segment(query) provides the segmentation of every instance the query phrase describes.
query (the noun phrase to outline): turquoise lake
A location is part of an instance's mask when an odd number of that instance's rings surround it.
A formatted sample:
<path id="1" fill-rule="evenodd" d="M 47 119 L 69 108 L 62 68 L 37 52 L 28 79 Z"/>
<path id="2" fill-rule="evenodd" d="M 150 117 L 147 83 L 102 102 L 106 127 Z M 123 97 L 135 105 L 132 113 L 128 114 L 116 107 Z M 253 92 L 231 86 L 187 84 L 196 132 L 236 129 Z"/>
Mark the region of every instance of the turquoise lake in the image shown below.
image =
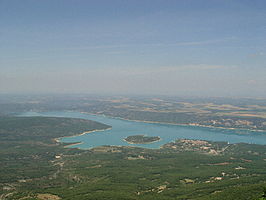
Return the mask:
<path id="1" fill-rule="evenodd" d="M 19 116 L 39 116 L 62 117 L 82 118 L 83 119 L 93 120 L 99 122 L 112 126 L 112 129 L 95 132 L 79 136 L 67 137 L 61 139 L 60 142 L 82 142 L 82 144 L 70 146 L 73 147 L 77 147 L 83 149 L 87 149 L 99 146 L 105 145 L 128 146 L 135 146 L 149 148 L 158 148 L 164 144 L 168 143 L 177 139 L 197 139 L 213 141 L 223 141 L 231 143 L 239 143 L 266 144 L 266 132 L 259 132 L 240 130 L 232 130 L 213 128 L 198 127 L 175 125 L 152 123 L 139 122 L 124 120 L 98 115 L 85 114 L 78 112 L 58 112 L 28 112 L 20 114 Z M 129 144 L 123 140 L 125 138 L 131 135 L 160 136 L 161 140 L 157 142 L 149 144 Z"/>

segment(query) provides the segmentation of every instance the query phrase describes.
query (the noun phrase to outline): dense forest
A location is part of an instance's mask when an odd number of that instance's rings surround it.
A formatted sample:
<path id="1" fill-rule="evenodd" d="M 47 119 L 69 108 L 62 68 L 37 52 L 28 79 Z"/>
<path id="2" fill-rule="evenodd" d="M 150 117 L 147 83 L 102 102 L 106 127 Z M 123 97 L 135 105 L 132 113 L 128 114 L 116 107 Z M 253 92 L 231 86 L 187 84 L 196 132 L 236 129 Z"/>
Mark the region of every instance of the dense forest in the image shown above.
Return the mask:
<path id="1" fill-rule="evenodd" d="M 59 137 L 79 134 L 85 131 L 110 127 L 96 122 L 78 119 L 37 117 L 0 117 L 0 124 L 1 141 L 0 150 L 1 172 L 1 199 L 11 200 L 18 199 L 40 200 L 45 199 L 94 199 L 166 199 L 193 199 L 216 200 L 255 199 L 263 198 L 266 174 L 265 173 L 266 147 L 261 145 L 237 144 L 232 144 L 192 140 L 181 140 L 164 145 L 161 149 L 156 150 L 128 147 L 103 146 L 88 150 L 83 150 L 68 148 L 64 148 L 64 144 L 57 143 L 54 139 Z"/>

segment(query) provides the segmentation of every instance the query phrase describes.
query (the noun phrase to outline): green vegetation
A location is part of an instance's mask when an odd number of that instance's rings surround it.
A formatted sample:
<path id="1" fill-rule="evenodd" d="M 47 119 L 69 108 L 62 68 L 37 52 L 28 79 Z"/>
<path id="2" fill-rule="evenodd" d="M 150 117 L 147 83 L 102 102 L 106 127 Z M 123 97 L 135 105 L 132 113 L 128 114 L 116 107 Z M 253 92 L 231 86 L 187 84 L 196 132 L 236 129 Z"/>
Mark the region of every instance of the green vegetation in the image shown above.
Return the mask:
<path id="1" fill-rule="evenodd" d="M 67 136 L 71 136 L 82 133 L 86 131 L 90 131 L 100 129 L 105 129 L 111 127 L 97 122 L 81 119 L 66 118 L 44 117 L 0 117 L 0 132 L 1 142 L 9 143 L 12 142 L 35 142 L 52 143 L 52 139 Z"/>
<path id="2" fill-rule="evenodd" d="M 57 172 L 59 168 L 59 166 L 52 163 L 57 155 L 66 154 L 64 155 L 80 153 L 80 150 L 63 148 L 61 144 L 56 143 L 54 139 L 63 136 L 69 136 L 87 131 L 98 129 L 108 128 L 110 126 L 91 121 L 79 119 L 56 118 L 46 117 L 0 117 L 0 164 L 1 162 L 0 171 L 0 192 L 5 193 L 11 190 L 11 191 L 19 185 L 24 182 L 37 180 L 41 178 L 51 176 Z"/>
<path id="3" fill-rule="evenodd" d="M 157 137 L 153 137 L 141 135 L 132 135 L 134 136 L 129 136 L 125 138 L 125 141 L 132 144 L 145 144 L 155 142 L 160 140 L 160 137 L 156 136 Z"/>
<path id="4" fill-rule="evenodd" d="M 90 130 L 108 128 L 108 126 L 99 123 L 78 119 L 35 117 L 1 117 L 0 122 L 0 133 L 1 138 L 0 153 L 1 168 L 0 173 L 0 197 L 7 200 L 22 199 L 60 199 L 70 200 L 77 199 L 82 200 L 123 199 L 132 199 L 148 200 L 159 199 L 168 200 L 177 199 L 218 200 L 263 199 L 266 176 L 266 147 L 261 145 L 237 144 L 232 144 L 190 140 L 180 140 L 167 144 L 163 148 L 156 150 L 128 147 L 120 147 L 110 146 L 98 147 L 91 150 L 82 150 L 66 148 L 52 139 L 77 134 Z"/>

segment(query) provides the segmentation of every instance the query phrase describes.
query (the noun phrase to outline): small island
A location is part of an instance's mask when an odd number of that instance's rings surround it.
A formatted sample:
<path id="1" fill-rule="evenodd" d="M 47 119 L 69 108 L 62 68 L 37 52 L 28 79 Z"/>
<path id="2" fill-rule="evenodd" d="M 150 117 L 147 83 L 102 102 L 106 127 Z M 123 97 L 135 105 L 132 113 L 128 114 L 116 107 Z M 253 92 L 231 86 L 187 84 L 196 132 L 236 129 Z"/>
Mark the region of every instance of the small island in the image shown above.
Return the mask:
<path id="1" fill-rule="evenodd" d="M 160 139 L 160 137 L 158 136 L 154 136 L 153 138 L 153 136 L 137 135 L 132 135 L 134 136 L 129 136 L 124 139 L 127 143 L 132 144 L 147 144 L 159 141 Z"/>

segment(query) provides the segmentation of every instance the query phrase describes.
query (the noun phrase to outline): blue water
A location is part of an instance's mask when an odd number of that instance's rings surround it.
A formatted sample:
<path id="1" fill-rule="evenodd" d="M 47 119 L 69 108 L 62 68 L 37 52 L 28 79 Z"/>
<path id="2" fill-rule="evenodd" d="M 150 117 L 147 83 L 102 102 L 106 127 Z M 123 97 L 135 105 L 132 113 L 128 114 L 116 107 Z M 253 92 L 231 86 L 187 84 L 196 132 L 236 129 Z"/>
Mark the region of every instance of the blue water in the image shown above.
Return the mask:
<path id="1" fill-rule="evenodd" d="M 86 149 L 104 145 L 131 146 L 135 146 L 149 148 L 158 148 L 162 145 L 180 138 L 193 139 L 197 139 L 213 141 L 224 141 L 232 143 L 241 143 L 266 144 L 266 132 L 259 132 L 239 130 L 230 130 L 214 128 L 197 127 L 151 123 L 137 122 L 113 118 L 100 115 L 93 115 L 76 112 L 43 112 L 39 113 L 33 112 L 28 112 L 18 115 L 21 116 L 40 116 L 63 117 L 81 118 L 84 119 L 92 120 L 112 126 L 112 129 L 87 134 L 79 136 L 67 137 L 61 139 L 61 142 L 82 142 L 82 144 L 74 145 L 71 147 L 77 147 L 82 149 Z M 161 140 L 157 142 L 149 144 L 129 144 L 123 140 L 125 138 L 131 135 L 160 136 Z"/>

